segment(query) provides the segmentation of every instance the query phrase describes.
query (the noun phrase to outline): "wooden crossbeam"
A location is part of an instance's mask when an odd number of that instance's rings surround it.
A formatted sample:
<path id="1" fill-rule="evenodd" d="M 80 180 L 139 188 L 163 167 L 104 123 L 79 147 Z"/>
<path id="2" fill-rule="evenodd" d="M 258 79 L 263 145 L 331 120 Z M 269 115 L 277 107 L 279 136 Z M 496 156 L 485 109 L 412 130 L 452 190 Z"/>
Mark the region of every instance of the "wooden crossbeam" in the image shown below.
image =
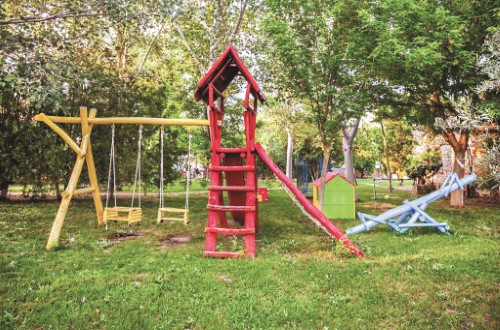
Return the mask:
<path id="1" fill-rule="evenodd" d="M 180 119 L 164 118 L 142 117 L 103 117 L 101 118 L 88 118 L 88 124 L 99 125 L 125 124 L 148 125 L 178 126 L 209 126 L 209 120 L 199 119 Z M 42 113 L 35 116 L 34 119 L 38 121 L 44 121 L 49 120 L 52 124 L 56 123 L 73 124 L 82 124 L 82 117 L 71 117 L 49 116 Z"/>

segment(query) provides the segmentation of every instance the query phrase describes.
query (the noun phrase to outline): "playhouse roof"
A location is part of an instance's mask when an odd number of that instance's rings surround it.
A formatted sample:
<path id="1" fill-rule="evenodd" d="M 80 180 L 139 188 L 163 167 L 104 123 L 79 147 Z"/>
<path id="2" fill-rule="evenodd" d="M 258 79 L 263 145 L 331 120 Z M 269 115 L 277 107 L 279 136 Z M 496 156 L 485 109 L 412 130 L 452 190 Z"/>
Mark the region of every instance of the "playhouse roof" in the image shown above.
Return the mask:
<path id="1" fill-rule="evenodd" d="M 251 86 L 251 92 L 254 98 L 258 99 L 262 102 L 266 102 L 266 97 L 261 91 L 261 89 L 257 83 L 243 63 L 233 46 L 229 45 L 223 53 L 217 60 L 202 79 L 198 83 L 194 96 L 195 100 L 202 100 L 208 104 L 208 87 L 211 83 L 221 94 L 225 90 L 237 75 L 240 74 Z M 218 98 L 218 94 L 214 93 L 214 99 Z"/>
<path id="2" fill-rule="evenodd" d="M 325 183 L 327 183 L 332 180 L 337 176 L 339 176 L 340 177 L 353 186 L 355 186 L 355 184 L 349 180 L 342 174 L 341 175 L 340 171 L 333 171 L 327 173 Z M 321 182 L 321 178 L 319 178 L 312 183 L 315 186 L 320 187 Z"/>

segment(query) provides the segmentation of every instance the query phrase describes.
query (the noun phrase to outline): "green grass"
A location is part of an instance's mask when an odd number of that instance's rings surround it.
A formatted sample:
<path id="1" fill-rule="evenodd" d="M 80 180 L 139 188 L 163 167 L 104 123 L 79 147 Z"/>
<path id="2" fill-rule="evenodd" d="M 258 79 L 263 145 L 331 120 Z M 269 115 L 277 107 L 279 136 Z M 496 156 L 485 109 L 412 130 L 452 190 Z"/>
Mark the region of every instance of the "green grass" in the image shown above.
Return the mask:
<path id="1" fill-rule="evenodd" d="M 157 201 L 152 199 L 143 203 L 144 219 L 138 239 L 115 242 L 114 238 L 127 230 L 123 224 L 112 225 L 109 231 L 95 227 L 95 215 L 90 200 L 76 200 L 71 204 L 62 234 L 60 247 L 54 252 L 44 252 L 49 230 L 58 206 L 57 202 L 4 202 L 0 207 L 0 329 L 72 329 L 284 329 L 288 328 L 311 329 L 386 329 L 499 329 L 499 207 L 468 204 L 464 210 L 450 209 L 446 201 L 439 201 L 427 209 L 439 221 L 447 221 L 454 232 L 449 236 L 422 229 L 401 236 L 382 227 L 351 237 L 366 253 L 365 259 L 353 258 L 307 221 L 282 190 L 271 190 L 269 201 L 260 205 L 260 232 L 258 236 L 258 257 L 254 260 L 218 260 L 203 257 L 206 195 L 191 196 L 191 224 L 171 223 L 155 224 Z M 370 187 L 359 185 L 358 192 L 363 201 L 358 206 L 359 211 L 375 213 Z M 174 235 L 186 235 L 192 238 L 188 244 L 164 246 L 164 242 Z M 167 205 L 183 207 L 183 195 L 167 198 Z M 229 238 L 220 244 L 236 250 L 240 248 L 236 240 Z M 396 195 L 382 202 L 397 205 L 401 200 Z M 356 221 L 335 221 L 344 230 Z"/>

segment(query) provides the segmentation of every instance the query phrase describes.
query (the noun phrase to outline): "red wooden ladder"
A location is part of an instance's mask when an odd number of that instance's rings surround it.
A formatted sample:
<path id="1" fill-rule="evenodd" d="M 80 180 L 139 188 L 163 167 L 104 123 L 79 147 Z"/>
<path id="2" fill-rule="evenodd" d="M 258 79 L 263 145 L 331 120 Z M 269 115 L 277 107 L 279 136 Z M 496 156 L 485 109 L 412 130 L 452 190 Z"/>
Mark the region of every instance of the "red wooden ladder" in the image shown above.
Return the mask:
<path id="1" fill-rule="evenodd" d="M 245 108 L 244 115 L 246 147 L 240 148 L 221 148 L 222 127 L 224 111 L 224 96 L 211 83 L 208 87 L 211 145 L 212 159 L 211 157 L 209 196 L 207 208 L 208 212 L 208 220 L 206 230 L 206 241 L 204 255 L 214 257 L 228 258 L 239 257 L 255 257 L 256 253 L 255 237 L 257 230 L 258 217 L 257 182 L 254 147 L 257 99 L 254 99 L 254 107 L 249 107 L 250 84 L 247 89 L 247 93 L 244 104 Z M 225 235 L 244 236 L 244 252 L 217 251 L 217 241 L 218 235 Z M 240 224 L 243 228 L 229 228 L 227 220 L 227 212 L 231 213 L 233 219 Z M 228 205 L 224 205 L 224 191 L 228 195 Z M 213 100 L 218 97 L 218 107 Z"/>

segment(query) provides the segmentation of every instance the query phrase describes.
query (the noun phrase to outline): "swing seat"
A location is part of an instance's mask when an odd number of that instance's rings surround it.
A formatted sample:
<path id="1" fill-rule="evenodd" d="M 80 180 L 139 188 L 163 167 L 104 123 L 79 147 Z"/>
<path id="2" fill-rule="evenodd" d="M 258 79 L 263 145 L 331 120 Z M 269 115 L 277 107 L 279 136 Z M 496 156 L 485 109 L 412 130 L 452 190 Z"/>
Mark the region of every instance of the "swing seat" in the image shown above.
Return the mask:
<path id="1" fill-rule="evenodd" d="M 142 214 L 142 209 L 138 207 L 107 207 L 104 209 L 103 220 L 104 224 L 106 224 L 110 221 L 122 221 L 126 222 L 130 225 L 141 222 Z"/>
<path id="2" fill-rule="evenodd" d="M 166 221 L 183 221 L 186 226 L 189 222 L 189 209 L 173 208 L 167 207 L 163 207 L 158 209 L 158 213 L 157 224 L 159 224 L 165 220 Z M 168 216 L 169 213 L 183 213 L 183 217 L 180 217 Z"/>

